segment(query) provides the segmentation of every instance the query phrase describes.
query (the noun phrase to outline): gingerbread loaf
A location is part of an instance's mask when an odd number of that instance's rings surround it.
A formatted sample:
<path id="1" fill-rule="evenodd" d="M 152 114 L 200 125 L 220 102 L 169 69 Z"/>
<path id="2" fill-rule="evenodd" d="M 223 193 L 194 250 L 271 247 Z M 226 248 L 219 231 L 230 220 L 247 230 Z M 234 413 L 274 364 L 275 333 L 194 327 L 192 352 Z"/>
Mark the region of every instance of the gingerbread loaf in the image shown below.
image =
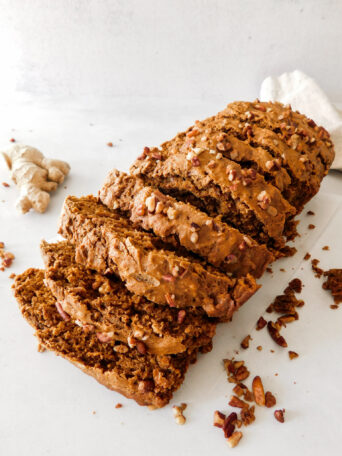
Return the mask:
<path id="1" fill-rule="evenodd" d="M 31 268 L 15 278 L 14 292 L 23 316 L 36 331 L 36 336 L 43 347 L 63 357 L 108 388 L 135 400 L 139 404 L 157 408 L 165 406 L 182 383 L 189 364 L 196 360 L 196 350 L 190 350 L 182 354 L 165 356 L 141 353 L 135 348 L 130 349 L 125 345 L 119 344 L 114 346 L 100 341 L 95 334 L 87 331 L 61 316 L 56 307 L 57 301 L 50 291 L 44 284 L 44 271 Z M 123 347 L 127 348 L 123 353 Z"/>
<path id="2" fill-rule="evenodd" d="M 71 319 L 86 330 L 94 333 L 100 341 L 110 344 L 114 347 L 117 342 L 122 342 L 130 347 L 137 347 L 138 351 L 161 355 L 182 353 L 188 349 L 203 348 L 206 352 L 211 346 L 211 342 L 217 325 L 213 319 L 209 319 L 201 308 L 178 309 L 155 304 L 140 296 L 134 295 L 128 291 L 121 280 L 114 277 L 109 278 L 87 268 L 75 262 L 75 248 L 67 241 L 50 244 L 44 241 L 41 244 L 41 251 L 45 266 L 45 284 L 50 290 L 56 299 L 63 315 Z"/>
<path id="3" fill-rule="evenodd" d="M 117 274 L 132 293 L 145 297 L 155 303 L 179 308 L 200 307 L 211 317 L 217 317 L 224 321 L 230 319 L 234 313 L 259 287 L 251 275 L 239 278 L 231 278 L 217 269 L 189 256 L 185 257 L 167 249 L 167 245 L 151 234 L 135 228 L 131 222 L 116 212 L 109 209 L 92 196 L 78 198 L 69 196 L 65 200 L 59 224 L 59 233 L 76 246 L 76 261 L 102 274 Z"/>

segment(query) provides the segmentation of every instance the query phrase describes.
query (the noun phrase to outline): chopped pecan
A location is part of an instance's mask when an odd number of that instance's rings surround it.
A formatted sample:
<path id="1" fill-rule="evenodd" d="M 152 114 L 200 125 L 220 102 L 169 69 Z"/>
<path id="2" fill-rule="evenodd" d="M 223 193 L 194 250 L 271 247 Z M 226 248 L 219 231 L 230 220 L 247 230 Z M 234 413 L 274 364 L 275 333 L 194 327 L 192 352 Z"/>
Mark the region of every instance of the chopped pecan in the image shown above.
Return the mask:
<path id="1" fill-rule="evenodd" d="M 234 392 L 236 396 L 241 397 L 243 395 L 246 388 L 244 384 L 239 383 L 234 386 L 233 391 Z"/>
<path id="2" fill-rule="evenodd" d="M 230 400 L 228 404 L 229 405 L 233 407 L 240 408 L 248 408 L 248 404 L 240 399 L 236 396 L 232 395 Z"/>
<path id="3" fill-rule="evenodd" d="M 217 427 L 222 428 L 224 424 L 226 416 L 222 413 L 219 411 L 215 411 L 214 414 L 213 425 Z"/>
<path id="4" fill-rule="evenodd" d="M 56 301 L 55 305 L 57 309 L 58 313 L 59 313 L 63 320 L 68 321 L 70 320 L 70 316 L 69 314 L 65 312 L 60 303 Z"/>
<path id="5" fill-rule="evenodd" d="M 278 345 L 285 348 L 287 347 L 287 343 L 283 336 L 281 336 L 276 324 L 271 321 L 269 321 L 267 325 L 268 330 L 271 337 Z"/>
<path id="6" fill-rule="evenodd" d="M 163 280 L 167 282 L 174 282 L 175 280 L 175 279 L 174 275 L 170 274 L 166 274 L 162 276 Z"/>
<path id="7" fill-rule="evenodd" d="M 231 448 L 232 448 L 236 447 L 243 436 L 242 432 L 238 431 L 235 431 L 227 440 L 228 443 Z"/>
<path id="8" fill-rule="evenodd" d="M 168 293 L 165 294 L 165 299 L 168 304 L 171 307 L 175 307 L 176 305 L 175 300 L 175 296 L 173 293 L 172 295 Z"/>
<path id="9" fill-rule="evenodd" d="M 225 437 L 228 438 L 233 434 L 237 420 L 237 414 L 234 412 L 233 412 L 225 418 L 223 426 L 223 429 Z"/>
<path id="10" fill-rule="evenodd" d="M 252 382 L 252 388 L 256 404 L 260 406 L 264 406 L 265 404 L 265 395 L 263 385 L 260 376 L 255 376 Z"/>
<path id="11" fill-rule="evenodd" d="M 269 408 L 273 407 L 276 403 L 276 399 L 274 395 L 269 391 L 268 390 L 265 394 L 265 405 L 268 409 Z"/>
<path id="12" fill-rule="evenodd" d="M 252 336 L 248 335 L 241 341 L 240 346 L 244 349 L 250 348 L 249 347 L 249 341 L 253 339 L 250 337 Z"/>
<path id="13" fill-rule="evenodd" d="M 247 426 L 254 422 L 255 420 L 255 416 L 254 414 L 255 410 L 255 406 L 251 406 L 253 407 L 248 407 L 241 410 L 240 415 L 242 423 L 246 426 Z"/>
<path id="14" fill-rule="evenodd" d="M 178 425 L 184 425 L 186 421 L 186 419 L 184 415 L 183 414 L 184 409 L 185 411 L 186 405 L 187 404 L 181 404 L 180 406 L 176 406 L 176 405 L 172 407 L 175 420 Z"/>
<path id="15" fill-rule="evenodd" d="M 285 409 L 276 410 L 274 413 L 274 415 L 277 421 L 281 422 L 279 423 L 284 423 L 285 420 L 284 416 L 285 412 Z"/>
<path id="16" fill-rule="evenodd" d="M 292 351 L 290 351 L 288 352 L 290 360 L 292 360 L 298 357 L 299 356 L 296 352 Z"/>
<path id="17" fill-rule="evenodd" d="M 139 353 L 144 354 L 148 353 L 147 352 L 147 348 L 144 342 L 140 341 L 137 341 L 136 343 L 136 347 Z"/>
<path id="18" fill-rule="evenodd" d="M 179 311 L 177 316 L 177 320 L 178 324 L 182 324 L 183 323 L 186 316 L 186 311 L 183 309 Z"/>
<path id="19" fill-rule="evenodd" d="M 267 324 L 267 321 L 261 316 L 258 320 L 256 326 L 256 330 L 260 330 L 264 328 Z"/>

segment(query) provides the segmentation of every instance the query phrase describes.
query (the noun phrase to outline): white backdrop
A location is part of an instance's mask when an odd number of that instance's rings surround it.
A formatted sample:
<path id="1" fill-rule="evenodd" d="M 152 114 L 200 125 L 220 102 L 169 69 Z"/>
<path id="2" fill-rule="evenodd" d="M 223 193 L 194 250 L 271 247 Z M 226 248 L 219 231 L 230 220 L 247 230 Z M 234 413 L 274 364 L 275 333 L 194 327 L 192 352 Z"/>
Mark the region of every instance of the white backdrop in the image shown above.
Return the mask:
<path id="1" fill-rule="evenodd" d="M 342 71 L 342 30 L 341 26 L 342 4 L 339 0 L 79 0 L 0 0 L 0 54 L 1 60 L 0 95 L 6 96 L 16 89 L 40 94 L 59 95 L 132 96 L 225 99 L 221 104 L 237 99 L 257 97 L 260 83 L 265 76 L 299 68 L 315 78 L 333 100 L 341 102 L 340 82 Z"/>

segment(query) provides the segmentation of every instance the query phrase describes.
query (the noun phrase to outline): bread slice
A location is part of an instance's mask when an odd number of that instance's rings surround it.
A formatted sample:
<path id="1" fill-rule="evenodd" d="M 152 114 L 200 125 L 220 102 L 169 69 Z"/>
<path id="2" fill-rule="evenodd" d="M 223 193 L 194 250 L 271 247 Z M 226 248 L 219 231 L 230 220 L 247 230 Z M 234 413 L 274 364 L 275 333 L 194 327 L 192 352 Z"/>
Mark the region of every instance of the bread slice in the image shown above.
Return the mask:
<path id="1" fill-rule="evenodd" d="M 96 198 L 90 196 L 79 198 L 69 196 L 65 201 L 60 221 L 59 233 L 74 244 L 76 249 L 76 261 L 103 274 L 113 273 L 119 276 L 131 292 L 146 298 L 156 303 L 185 309 L 190 306 L 202 307 L 208 315 L 226 320 L 231 318 L 234 311 L 248 299 L 259 287 L 251 275 L 239 279 L 231 278 L 216 269 L 190 257 L 181 256 L 170 250 L 157 238 L 151 234 L 136 229 L 131 222 L 98 202 Z"/>
<path id="2" fill-rule="evenodd" d="M 140 296 L 134 295 L 128 291 L 120 279 L 105 277 L 94 271 L 87 269 L 75 261 L 75 248 L 67 241 L 51 244 L 44 241 L 41 244 L 41 251 L 45 266 L 45 283 L 57 300 L 64 313 L 84 328 L 95 333 L 99 340 L 115 345 L 118 340 L 130 346 L 135 346 L 141 351 L 161 355 L 182 353 L 188 349 L 203 347 L 208 351 L 215 333 L 216 325 L 214 319 L 209 319 L 201 308 L 189 308 L 185 311 L 153 303 Z"/>
<path id="3" fill-rule="evenodd" d="M 46 348 L 65 358 L 86 373 L 92 376 L 99 382 L 108 388 L 135 400 L 139 405 L 146 405 L 156 408 L 165 406 L 170 400 L 173 394 L 180 386 L 190 363 L 196 360 L 196 351 L 190 351 L 177 355 L 162 356 L 149 354 L 142 354 L 135 348 L 129 349 L 124 353 L 117 352 L 110 344 L 100 342 L 94 333 L 88 332 L 76 325 L 70 320 L 64 320 L 56 308 L 57 301 L 48 288 L 44 284 L 44 270 L 30 269 L 15 278 L 14 292 L 23 316 L 36 331 L 39 342 Z"/>
<path id="4" fill-rule="evenodd" d="M 261 277 L 267 266 L 274 258 L 264 245 L 260 245 L 250 237 L 241 233 L 236 229 L 224 223 L 218 218 L 212 218 L 192 205 L 181 202 L 168 195 L 164 195 L 158 190 L 150 186 L 145 186 L 141 179 L 114 169 L 108 175 L 99 193 L 99 197 L 103 204 L 112 209 L 118 209 L 130 218 L 132 222 L 146 230 L 152 231 L 157 236 L 177 247 L 181 246 L 199 255 L 213 265 L 235 276 L 240 277 L 250 274 L 257 278 Z"/>
<path id="5" fill-rule="evenodd" d="M 212 216 L 222 215 L 224 221 L 272 249 L 280 256 L 284 250 L 285 241 L 296 237 L 296 225 L 293 221 L 293 217 L 318 190 L 322 179 L 327 173 L 334 157 L 334 150 L 328 134 L 322 127 L 316 127 L 313 121 L 278 103 L 253 103 L 235 102 L 217 115 L 201 122 L 197 121 L 194 126 L 157 148 L 145 148 L 143 153 L 135 162 L 131 168 L 131 173 L 143 179 L 146 184 L 158 187 L 161 191 L 193 204 Z"/>

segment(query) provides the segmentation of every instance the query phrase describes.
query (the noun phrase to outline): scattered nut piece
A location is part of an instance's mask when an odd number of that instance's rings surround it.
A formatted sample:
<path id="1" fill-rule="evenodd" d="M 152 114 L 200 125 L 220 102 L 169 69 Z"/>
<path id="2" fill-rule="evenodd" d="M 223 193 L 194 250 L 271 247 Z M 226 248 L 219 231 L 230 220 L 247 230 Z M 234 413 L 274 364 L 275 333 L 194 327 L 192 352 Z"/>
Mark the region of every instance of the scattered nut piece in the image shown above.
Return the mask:
<path id="1" fill-rule="evenodd" d="M 248 408 L 248 404 L 240 399 L 236 396 L 232 395 L 230 400 L 228 404 L 229 405 L 233 407 L 240 408 Z"/>
<path id="2" fill-rule="evenodd" d="M 231 448 L 233 448 L 237 446 L 243 436 L 242 432 L 238 431 L 235 431 L 227 440 L 228 443 Z"/>
<path id="3" fill-rule="evenodd" d="M 252 382 L 252 388 L 256 404 L 260 406 L 264 406 L 265 404 L 265 395 L 263 385 L 260 376 L 255 376 Z"/>
<path id="4" fill-rule="evenodd" d="M 281 422 L 279 423 L 284 423 L 285 420 L 284 416 L 285 412 L 285 409 L 276 410 L 274 413 L 274 415 L 277 421 Z"/>
<path id="5" fill-rule="evenodd" d="M 261 316 L 258 320 L 256 326 L 256 330 L 260 330 L 264 328 L 267 324 L 267 321 Z"/>
<path id="6" fill-rule="evenodd" d="M 290 351 L 288 352 L 290 360 L 297 358 L 299 356 L 296 352 L 292 351 Z"/>
<path id="7" fill-rule="evenodd" d="M 186 421 L 186 419 L 184 415 L 183 416 L 183 411 L 185 410 L 187 405 L 184 403 L 183 403 L 179 406 L 174 405 L 172 409 L 173 409 L 173 415 L 177 424 L 180 425 L 184 425 Z"/>
<path id="8" fill-rule="evenodd" d="M 255 421 L 255 413 L 254 415 L 255 410 L 255 406 L 253 406 L 251 407 L 242 409 L 240 413 L 241 420 L 244 425 L 247 426 L 251 424 Z"/>
<path id="9" fill-rule="evenodd" d="M 222 428 L 224 424 L 226 416 L 222 413 L 219 411 L 215 411 L 214 414 L 213 425 L 217 427 Z"/>
<path id="10" fill-rule="evenodd" d="M 249 347 L 249 341 L 253 339 L 250 337 L 252 336 L 248 335 L 241 341 L 240 346 L 244 349 L 250 348 Z"/>
<path id="11" fill-rule="evenodd" d="M 276 399 L 274 395 L 269 391 L 268 390 L 265 394 L 265 405 L 268 409 L 269 408 L 273 407 L 276 403 Z"/>
<path id="12" fill-rule="evenodd" d="M 285 348 L 287 347 L 287 343 L 284 337 L 280 335 L 280 333 L 276 325 L 276 324 L 271 321 L 269 321 L 267 325 L 268 330 L 271 337 L 278 345 Z"/>

